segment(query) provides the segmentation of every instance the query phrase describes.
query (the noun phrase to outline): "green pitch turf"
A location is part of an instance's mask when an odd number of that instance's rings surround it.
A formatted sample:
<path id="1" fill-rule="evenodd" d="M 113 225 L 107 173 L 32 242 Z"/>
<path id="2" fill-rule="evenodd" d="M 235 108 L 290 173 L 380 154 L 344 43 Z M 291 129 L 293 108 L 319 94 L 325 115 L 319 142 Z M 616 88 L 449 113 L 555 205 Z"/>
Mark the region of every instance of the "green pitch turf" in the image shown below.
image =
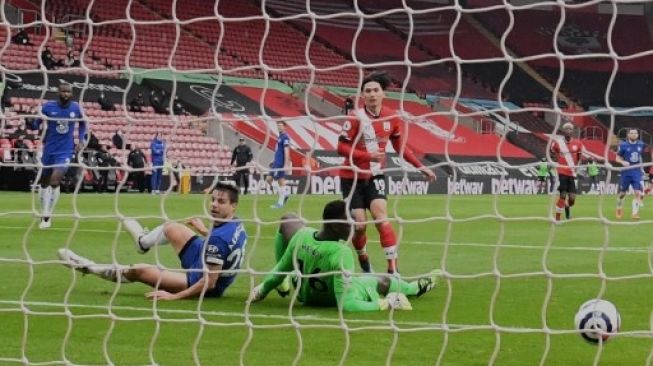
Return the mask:
<path id="1" fill-rule="evenodd" d="M 399 266 L 405 278 L 440 269 L 448 274 L 434 291 L 413 301 L 413 312 L 348 313 L 341 317 L 336 309 L 305 308 L 273 293 L 264 301 L 247 308 L 244 302 L 252 284 L 261 282 L 261 273 L 273 266 L 273 235 L 279 214 L 292 210 L 311 220 L 318 220 L 323 204 L 334 197 L 292 197 L 286 210 L 270 210 L 273 197 L 243 197 L 238 211 L 250 235 L 244 269 L 224 298 L 155 303 L 143 297 L 148 288 L 140 284 L 117 285 L 92 276 L 82 276 L 58 263 L 56 249 L 65 246 L 100 263 L 156 263 L 174 269 L 179 265 L 171 249 L 163 246 L 143 256 L 136 253 L 126 233 L 120 229 L 118 215 L 138 217 L 150 228 L 162 222 L 162 216 L 175 221 L 204 213 L 204 195 L 170 196 L 91 194 L 63 195 L 55 213 L 70 215 L 54 219 L 53 228 L 42 232 L 31 210 L 32 195 L 21 193 L 0 193 L 0 365 L 45 363 L 139 365 L 241 365 L 337 365 L 342 359 L 345 365 L 384 365 L 389 357 L 392 365 L 507 365 L 563 365 L 592 365 L 598 356 L 600 365 L 645 365 L 653 348 L 650 320 L 653 303 L 652 237 L 653 201 L 646 202 L 640 223 L 600 221 L 600 216 L 613 221 L 614 197 L 581 196 L 573 212 L 575 220 L 553 226 L 547 219 L 553 198 L 545 196 L 457 196 L 405 197 L 389 200 L 389 210 L 401 241 Z M 622 334 L 602 347 L 586 344 L 573 330 L 573 317 L 581 302 L 601 295 L 616 304 L 622 316 Z M 369 250 L 376 270 L 386 268 L 374 227 L 368 227 Z"/>

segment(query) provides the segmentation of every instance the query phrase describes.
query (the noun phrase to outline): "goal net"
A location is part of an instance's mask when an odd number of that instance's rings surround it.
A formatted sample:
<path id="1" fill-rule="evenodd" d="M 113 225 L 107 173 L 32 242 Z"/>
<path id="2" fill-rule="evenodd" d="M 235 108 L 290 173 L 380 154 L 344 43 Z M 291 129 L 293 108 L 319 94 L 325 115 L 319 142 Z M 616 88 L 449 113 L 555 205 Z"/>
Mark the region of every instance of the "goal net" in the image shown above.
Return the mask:
<path id="1" fill-rule="evenodd" d="M 280 0 L 215 1 L 121 0 L 109 1 L 6 1 L 1 31 L 2 123 L 0 126 L 0 363 L 23 365 L 652 365 L 651 336 L 653 335 L 653 257 L 650 237 L 646 229 L 652 220 L 645 175 L 617 202 L 621 176 L 650 168 L 653 29 L 649 2 L 612 1 Z M 303 265 L 294 258 L 291 273 L 300 287 L 304 281 L 315 291 L 333 276 L 345 279 L 345 295 L 352 291 L 352 279 L 376 278 L 411 287 L 409 295 L 424 289 L 424 279 L 437 274 L 435 287 L 420 296 L 408 296 L 412 310 L 380 309 L 386 299 L 383 286 L 365 286 L 363 300 L 380 308 L 373 311 L 345 311 L 344 306 L 313 307 L 294 289 L 285 297 L 272 290 L 263 301 L 246 301 L 272 271 L 279 255 L 274 252 L 282 214 L 295 213 L 308 227 L 321 228 L 324 206 L 343 195 L 343 132 L 355 119 L 362 127 L 355 143 L 371 150 L 349 154 L 370 161 L 370 152 L 386 143 L 382 180 L 368 186 L 387 196 L 387 218 L 380 204 L 361 189 L 366 176 L 355 179 L 359 192 L 345 196 L 348 208 L 356 208 L 358 198 L 373 209 L 366 212 L 367 254 L 376 277 L 364 276 L 351 240 L 346 242 L 354 261 L 354 271 L 301 273 Z M 221 181 L 235 181 L 241 188 L 235 214 L 249 237 L 237 253 L 225 242 L 220 279 L 235 278 L 219 298 L 151 299 L 144 295 L 165 287 L 167 278 L 204 272 L 210 256 L 200 257 L 200 269 L 181 269 L 180 258 L 188 254 L 186 243 L 154 246 L 143 256 L 136 249 L 125 220 L 137 220 L 146 229 L 141 234 L 155 233 L 164 222 L 185 224 L 198 217 L 212 230 L 211 216 L 216 214 L 211 191 Z M 52 114 L 40 107 L 48 100 L 57 105 L 64 82 L 72 86 L 72 100 L 79 103 L 90 138 L 56 185 L 61 193 L 44 229 L 41 197 L 51 182 L 39 187 L 47 163 L 42 148 Z M 621 328 L 605 313 L 604 327 L 591 333 L 604 338 L 596 344 L 586 342 L 573 322 L 580 306 L 593 298 L 613 302 L 621 317 Z M 384 73 L 389 80 L 382 102 L 385 121 L 368 114 L 375 98 L 360 86 L 367 74 Z M 288 154 L 293 169 L 283 183 L 266 178 L 284 169 L 273 164 L 283 128 L 289 140 Z M 616 151 L 633 129 L 642 145 L 630 169 L 618 163 Z M 387 258 L 393 258 L 389 230 L 396 236 L 399 275 L 386 274 Z M 431 182 L 411 163 L 410 153 L 438 178 Z M 79 116 L 60 117 L 77 138 Z M 62 253 L 74 253 L 95 263 L 71 262 Z M 397 145 L 387 136 L 396 123 L 401 137 Z M 252 161 L 240 161 L 243 145 L 251 149 Z M 133 268 L 148 268 L 163 274 L 151 278 Z M 173 294 L 193 283 L 178 283 L 168 288 Z M 567 185 L 565 198 L 559 199 L 558 188 Z M 573 143 L 563 137 L 566 123 Z M 211 240 L 199 246 L 210 253 Z"/>

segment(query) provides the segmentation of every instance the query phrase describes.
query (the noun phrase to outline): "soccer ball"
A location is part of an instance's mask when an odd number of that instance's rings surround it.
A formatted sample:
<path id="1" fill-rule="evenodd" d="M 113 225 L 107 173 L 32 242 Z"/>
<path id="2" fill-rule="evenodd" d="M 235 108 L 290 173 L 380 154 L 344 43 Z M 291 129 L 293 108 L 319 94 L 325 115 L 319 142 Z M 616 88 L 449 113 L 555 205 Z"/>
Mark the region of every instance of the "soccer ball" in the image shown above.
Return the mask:
<path id="1" fill-rule="evenodd" d="M 618 332 L 621 324 L 620 316 L 614 304 L 608 301 L 599 299 L 592 299 L 581 305 L 575 316 L 575 328 L 580 331 L 580 335 L 587 341 L 594 344 L 601 342 L 606 342 L 614 334 Z"/>

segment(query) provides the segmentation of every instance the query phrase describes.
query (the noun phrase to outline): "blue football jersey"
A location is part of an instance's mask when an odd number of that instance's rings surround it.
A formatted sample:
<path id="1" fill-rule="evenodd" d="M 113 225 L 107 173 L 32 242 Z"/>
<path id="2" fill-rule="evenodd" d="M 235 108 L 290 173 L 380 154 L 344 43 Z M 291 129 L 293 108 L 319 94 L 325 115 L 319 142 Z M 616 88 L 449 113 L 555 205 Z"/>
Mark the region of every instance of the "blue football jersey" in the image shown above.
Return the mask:
<path id="1" fill-rule="evenodd" d="M 290 146 L 290 139 L 286 132 L 280 134 L 277 143 L 273 164 L 273 168 L 281 168 L 285 166 L 285 148 Z"/>
<path id="2" fill-rule="evenodd" d="M 80 106 L 77 102 L 71 101 L 67 107 L 62 107 L 58 101 L 49 101 L 42 105 L 41 112 L 47 121 L 46 130 L 44 138 L 44 154 L 72 154 L 75 145 L 74 140 L 75 123 L 79 123 L 79 132 L 78 137 L 80 141 L 84 141 L 86 134 L 86 124 L 83 118 Z M 42 121 L 41 119 L 36 119 L 34 128 L 38 128 Z"/>
<path id="3" fill-rule="evenodd" d="M 632 165 L 640 164 L 642 161 L 642 154 L 645 150 L 645 146 L 643 142 L 639 140 L 633 143 L 628 141 L 624 141 L 620 143 L 619 148 L 617 154 Z M 635 168 L 625 169 L 622 171 L 622 175 L 625 174 L 642 174 L 642 167 L 633 167 Z"/>
<path id="4" fill-rule="evenodd" d="M 243 225 L 238 219 L 234 219 L 234 221 L 226 222 L 212 228 L 210 236 L 206 247 L 205 260 L 206 264 L 217 264 L 222 265 L 222 270 L 227 272 L 220 273 L 216 286 L 216 290 L 222 291 L 234 281 L 236 272 L 228 272 L 240 269 L 241 263 L 245 255 L 245 251 L 247 242 L 247 235 Z"/>

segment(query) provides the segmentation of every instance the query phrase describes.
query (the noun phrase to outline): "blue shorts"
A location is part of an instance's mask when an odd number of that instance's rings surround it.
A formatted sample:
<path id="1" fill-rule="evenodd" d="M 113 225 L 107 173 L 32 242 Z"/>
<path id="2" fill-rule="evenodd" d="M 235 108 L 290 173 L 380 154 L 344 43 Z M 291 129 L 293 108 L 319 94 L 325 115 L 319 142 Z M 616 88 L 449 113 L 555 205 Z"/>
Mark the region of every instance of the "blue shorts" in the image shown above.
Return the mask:
<path id="1" fill-rule="evenodd" d="M 44 168 L 42 174 L 43 176 L 47 176 L 52 173 L 53 169 L 66 171 L 71 160 L 72 156 L 72 152 L 68 153 L 44 153 L 42 157 L 41 156 L 41 161 L 44 166 L 60 165 L 56 167 L 52 167 Z"/>
<path id="2" fill-rule="evenodd" d="M 625 175 L 621 175 L 620 180 L 620 191 L 623 192 L 628 191 L 629 186 L 632 186 L 633 190 L 638 191 L 642 190 L 641 180 L 642 181 L 642 174 L 635 175 L 627 174 Z"/>
<path id="3" fill-rule="evenodd" d="M 186 273 L 188 287 L 190 287 L 199 281 L 204 275 L 204 250 L 205 238 L 198 236 L 193 236 L 185 245 L 179 254 L 182 268 L 188 270 L 192 270 Z M 227 286 L 216 285 L 213 290 L 210 290 L 206 292 L 205 296 L 212 297 L 221 297 Z"/>
<path id="4" fill-rule="evenodd" d="M 274 180 L 277 180 L 285 178 L 285 174 L 286 175 L 284 170 L 283 167 L 273 167 L 270 174 Z"/>

